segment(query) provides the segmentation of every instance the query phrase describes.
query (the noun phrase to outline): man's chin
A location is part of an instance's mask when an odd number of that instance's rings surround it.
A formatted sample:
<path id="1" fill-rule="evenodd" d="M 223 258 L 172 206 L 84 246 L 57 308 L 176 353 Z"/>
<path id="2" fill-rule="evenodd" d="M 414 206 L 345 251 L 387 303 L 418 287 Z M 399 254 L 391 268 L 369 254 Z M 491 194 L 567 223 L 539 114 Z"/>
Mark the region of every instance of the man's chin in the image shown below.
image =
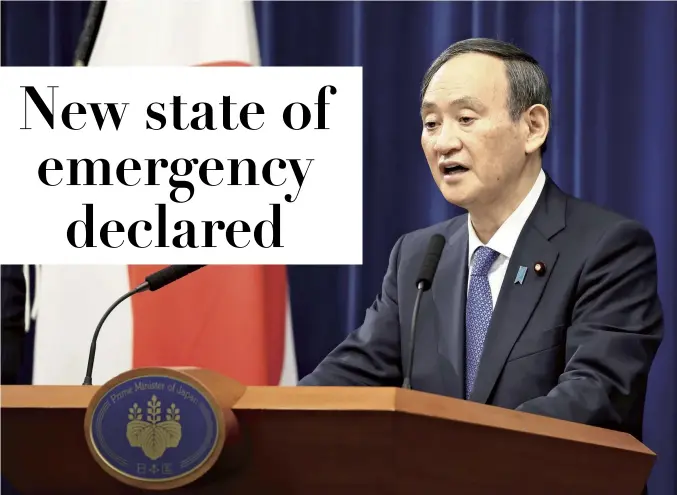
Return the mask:
<path id="1" fill-rule="evenodd" d="M 467 209 L 467 207 L 471 201 L 468 193 L 461 188 L 456 186 L 450 186 L 444 183 L 442 183 L 440 187 L 441 192 L 446 201 L 458 207 Z"/>

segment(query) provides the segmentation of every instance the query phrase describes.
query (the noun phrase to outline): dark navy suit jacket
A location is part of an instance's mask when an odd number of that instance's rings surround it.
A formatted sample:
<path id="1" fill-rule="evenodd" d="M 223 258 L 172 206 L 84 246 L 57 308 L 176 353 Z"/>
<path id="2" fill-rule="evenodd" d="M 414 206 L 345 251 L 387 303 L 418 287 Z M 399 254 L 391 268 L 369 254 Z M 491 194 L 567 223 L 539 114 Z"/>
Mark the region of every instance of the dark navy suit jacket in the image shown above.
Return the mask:
<path id="1" fill-rule="evenodd" d="M 657 263 L 653 238 L 640 224 L 565 194 L 547 177 L 545 187 L 516 244 L 495 307 L 473 391 L 468 400 L 632 433 L 640 440 L 647 376 L 663 334 L 663 315 L 657 292 Z M 431 235 L 441 234 L 447 239 L 432 287 L 421 299 L 411 383 L 412 389 L 464 399 L 465 315 L 468 269 L 468 244 L 467 215 L 461 215 L 445 222 L 401 236 L 393 248 L 380 294 L 366 313 L 365 322 L 323 360 L 299 385 L 338 386 L 401 386 L 409 350 L 412 313 L 417 290 L 415 284 Z M 514 282 L 520 265 L 529 267 L 522 284 Z M 545 273 L 539 276 L 533 268 L 537 262 L 545 263 Z"/>

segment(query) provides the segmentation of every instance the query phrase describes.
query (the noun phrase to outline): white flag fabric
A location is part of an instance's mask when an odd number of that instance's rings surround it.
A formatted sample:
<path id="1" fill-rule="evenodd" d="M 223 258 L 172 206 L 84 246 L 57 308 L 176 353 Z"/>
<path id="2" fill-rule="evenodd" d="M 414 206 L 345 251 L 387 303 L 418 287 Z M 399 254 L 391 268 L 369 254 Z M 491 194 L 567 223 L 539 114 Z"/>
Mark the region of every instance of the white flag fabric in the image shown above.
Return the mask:
<path id="1" fill-rule="evenodd" d="M 114 0 L 107 4 L 89 65 L 141 65 L 190 66 L 225 61 L 237 61 L 260 66 L 260 61 L 253 6 L 250 1 L 240 0 Z"/>
<path id="2" fill-rule="evenodd" d="M 221 372 L 248 385 L 294 385 L 298 381 L 285 266 L 208 266 L 158 291 L 138 294 L 120 304 L 108 318 L 99 336 L 92 383 L 101 384 L 127 369 L 144 366 L 200 366 Z M 89 63 L 93 66 L 141 66 L 260 65 L 253 4 L 243 0 L 116 0 L 107 3 Z M 100 265 L 96 266 L 42 266 L 37 284 L 36 331 L 33 384 L 80 384 L 84 378 L 92 335 L 101 316 L 117 298 L 143 281 L 145 277 L 163 266 Z"/>

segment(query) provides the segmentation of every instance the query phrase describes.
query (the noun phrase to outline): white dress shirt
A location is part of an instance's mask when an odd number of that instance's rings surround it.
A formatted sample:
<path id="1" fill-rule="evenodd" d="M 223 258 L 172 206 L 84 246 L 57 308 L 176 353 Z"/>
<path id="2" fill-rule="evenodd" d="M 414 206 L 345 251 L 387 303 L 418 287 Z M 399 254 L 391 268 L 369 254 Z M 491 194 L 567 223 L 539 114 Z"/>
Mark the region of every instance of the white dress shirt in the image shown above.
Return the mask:
<path id="1" fill-rule="evenodd" d="M 492 297 L 492 303 L 495 307 L 501 287 L 512 253 L 522 229 L 533 210 L 539 198 L 545 184 L 545 174 L 542 169 L 528 194 L 516 209 L 500 227 L 486 245 L 488 247 L 499 253 L 489 272 L 488 276 Z M 485 246 L 479 239 L 474 229 L 469 214 L 468 219 L 469 245 L 468 258 L 469 276 L 472 272 L 473 262 L 473 254 L 478 247 Z"/>

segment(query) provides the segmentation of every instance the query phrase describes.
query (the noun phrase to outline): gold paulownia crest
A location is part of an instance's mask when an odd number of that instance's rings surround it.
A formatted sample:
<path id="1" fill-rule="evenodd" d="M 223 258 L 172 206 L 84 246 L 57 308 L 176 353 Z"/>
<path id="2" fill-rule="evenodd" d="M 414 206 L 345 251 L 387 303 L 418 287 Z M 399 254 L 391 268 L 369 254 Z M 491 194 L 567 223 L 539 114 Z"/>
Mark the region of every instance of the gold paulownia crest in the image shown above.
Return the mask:
<path id="1" fill-rule="evenodd" d="M 146 456 L 152 460 L 156 460 L 162 456 L 168 447 L 178 447 L 182 434 L 180 419 L 180 411 L 173 402 L 170 407 L 166 409 L 165 421 L 161 421 L 161 403 L 154 394 L 148 403 L 146 422 L 144 421 L 142 411 L 138 404 L 134 403 L 129 410 L 128 417 L 130 421 L 127 425 L 126 436 L 131 447 L 140 447 Z"/>

